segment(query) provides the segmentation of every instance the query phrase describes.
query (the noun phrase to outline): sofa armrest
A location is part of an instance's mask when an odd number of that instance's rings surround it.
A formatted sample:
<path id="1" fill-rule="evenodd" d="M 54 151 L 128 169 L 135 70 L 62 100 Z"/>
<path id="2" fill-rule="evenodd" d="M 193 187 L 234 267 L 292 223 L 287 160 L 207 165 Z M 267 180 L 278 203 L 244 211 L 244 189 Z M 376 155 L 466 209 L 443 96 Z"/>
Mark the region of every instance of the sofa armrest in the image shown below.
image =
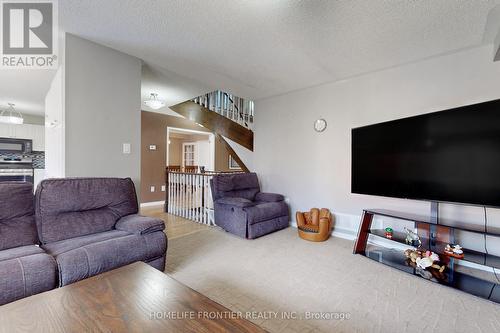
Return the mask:
<path id="1" fill-rule="evenodd" d="M 257 192 L 255 199 L 256 201 L 271 202 L 277 202 L 282 201 L 284 200 L 284 196 L 280 194 L 273 193 L 269 193 L 259 192 L 258 194 Z"/>
<path id="2" fill-rule="evenodd" d="M 139 234 L 139 235 L 162 231 L 165 229 L 165 225 L 164 221 L 160 219 L 143 216 L 136 214 L 125 216 L 118 220 L 115 225 L 115 229 L 122 231 L 128 232 L 134 234 Z"/>
<path id="3" fill-rule="evenodd" d="M 244 198 L 232 197 L 226 197 L 216 200 L 217 205 L 218 204 L 223 204 L 236 207 L 242 208 L 254 206 L 256 203 Z"/>

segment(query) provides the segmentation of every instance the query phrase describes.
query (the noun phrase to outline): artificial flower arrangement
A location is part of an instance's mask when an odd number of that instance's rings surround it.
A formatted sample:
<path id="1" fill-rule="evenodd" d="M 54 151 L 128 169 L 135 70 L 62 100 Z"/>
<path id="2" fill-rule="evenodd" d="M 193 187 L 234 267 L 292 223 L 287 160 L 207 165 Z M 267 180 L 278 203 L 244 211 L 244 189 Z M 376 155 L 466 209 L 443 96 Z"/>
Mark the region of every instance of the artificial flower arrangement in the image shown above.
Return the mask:
<path id="1" fill-rule="evenodd" d="M 429 280 L 446 280 L 446 276 L 444 272 L 446 268 L 446 265 L 440 265 L 440 260 L 439 255 L 431 251 L 424 251 L 411 249 L 407 249 L 404 253 L 407 258 L 407 261 L 409 265 L 416 268 L 416 273 L 425 278 Z"/>

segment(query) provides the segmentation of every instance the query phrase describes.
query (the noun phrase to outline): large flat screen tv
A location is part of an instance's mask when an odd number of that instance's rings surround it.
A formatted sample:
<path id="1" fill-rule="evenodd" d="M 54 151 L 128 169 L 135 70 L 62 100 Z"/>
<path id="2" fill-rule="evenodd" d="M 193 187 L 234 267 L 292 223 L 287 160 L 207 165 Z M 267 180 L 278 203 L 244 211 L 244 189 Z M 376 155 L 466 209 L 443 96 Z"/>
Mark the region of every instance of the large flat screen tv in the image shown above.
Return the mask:
<path id="1" fill-rule="evenodd" d="M 386 122 L 352 129 L 352 168 L 351 189 L 353 193 L 443 202 L 450 202 L 499 207 L 500 203 L 500 100 L 488 102 Z"/>

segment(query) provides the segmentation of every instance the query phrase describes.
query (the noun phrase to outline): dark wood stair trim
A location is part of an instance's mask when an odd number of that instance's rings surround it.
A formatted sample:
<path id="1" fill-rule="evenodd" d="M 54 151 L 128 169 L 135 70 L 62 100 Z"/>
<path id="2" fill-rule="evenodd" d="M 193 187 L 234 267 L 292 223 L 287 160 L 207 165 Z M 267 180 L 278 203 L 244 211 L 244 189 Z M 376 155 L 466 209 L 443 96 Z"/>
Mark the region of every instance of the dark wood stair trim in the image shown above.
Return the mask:
<path id="1" fill-rule="evenodd" d="M 187 102 L 180 103 L 170 107 L 170 109 L 190 120 L 202 125 L 206 128 L 217 134 L 223 135 L 253 152 L 254 132 L 235 122 L 192 101 L 185 101 Z"/>

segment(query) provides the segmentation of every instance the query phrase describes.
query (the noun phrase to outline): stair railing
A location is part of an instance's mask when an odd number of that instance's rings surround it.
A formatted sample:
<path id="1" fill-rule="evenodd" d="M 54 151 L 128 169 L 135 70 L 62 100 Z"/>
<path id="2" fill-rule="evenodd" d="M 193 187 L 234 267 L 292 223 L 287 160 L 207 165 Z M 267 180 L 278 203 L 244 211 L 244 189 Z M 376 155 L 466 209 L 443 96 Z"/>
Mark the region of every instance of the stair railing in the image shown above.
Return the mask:
<path id="1" fill-rule="evenodd" d="M 254 112 L 254 102 L 250 101 L 220 90 L 217 90 L 197 97 L 192 100 L 192 101 L 233 121 L 248 129 L 253 130 Z"/>
<path id="2" fill-rule="evenodd" d="M 214 220 L 214 211 L 213 202 L 210 185 L 210 180 L 216 175 L 230 173 L 242 173 L 240 172 L 220 172 L 206 171 L 202 169 L 200 173 L 173 171 L 167 167 L 166 172 L 166 183 L 165 212 L 191 220 L 206 225 L 215 225 Z"/>

